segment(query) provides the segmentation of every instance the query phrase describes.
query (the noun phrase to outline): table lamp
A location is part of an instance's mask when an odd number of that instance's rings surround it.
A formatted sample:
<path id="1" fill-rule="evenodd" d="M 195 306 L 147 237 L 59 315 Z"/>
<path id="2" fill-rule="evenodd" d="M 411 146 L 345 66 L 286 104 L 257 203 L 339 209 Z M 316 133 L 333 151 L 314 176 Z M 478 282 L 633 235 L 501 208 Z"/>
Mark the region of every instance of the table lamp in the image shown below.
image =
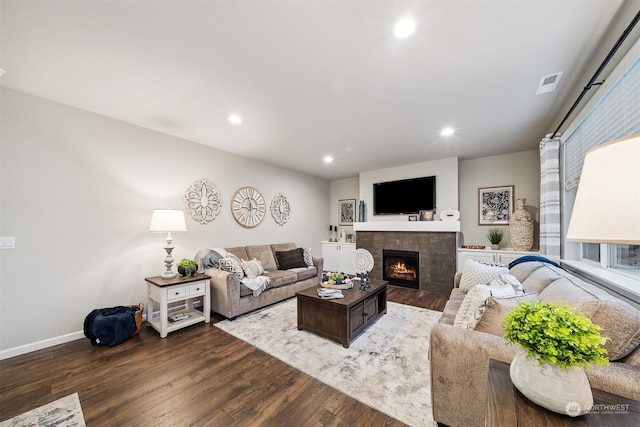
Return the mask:
<path id="1" fill-rule="evenodd" d="M 574 205 L 567 234 L 567 241 L 635 245 L 640 243 L 640 133 L 603 144 L 591 150 L 586 154 Z"/>
<path id="2" fill-rule="evenodd" d="M 167 232 L 166 243 L 164 247 L 167 255 L 164 260 L 166 270 L 161 277 L 165 279 L 171 279 L 176 277 L 176 273 L 172 271 L 173 258 L 172 257 L 172 251 L 174 248 L 171 232 L 180 231 L 186 231 L 186 224 L 183 211 L 171 209 L 154 209 L 149 229 L 150 232 Z"/>

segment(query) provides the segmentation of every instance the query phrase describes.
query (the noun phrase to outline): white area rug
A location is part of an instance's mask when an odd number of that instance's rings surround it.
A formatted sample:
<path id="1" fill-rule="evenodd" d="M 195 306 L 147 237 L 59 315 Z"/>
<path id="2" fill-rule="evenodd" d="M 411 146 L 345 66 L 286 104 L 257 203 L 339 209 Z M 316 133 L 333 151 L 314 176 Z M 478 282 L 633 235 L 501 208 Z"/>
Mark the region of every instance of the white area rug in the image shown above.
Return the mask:
<path id="1" fill-rule="evenodd" d="M 78 393 L 72 394 L 7 420 L 0 423 L 0 427 L 54 426 L 59 427 L 84 427 L 86 426 L 78 395 Z"/>
<path id="2" fill-rule="evenodd" d="M 240 317 L 233 321 L 225 320 L 214 325 L 249 343 L 295 368 L 344 393 L 408 425 L 421 427 L 435 425 L 431 411 L 430 380 L 428 354 L 430 330 L 442 314 L 438 312 L 389 302 L 386 314 L 362 334 L 346 349 L 339 344 L 306 331 L 297 331 L 297 302 L 295 298 Z"/>

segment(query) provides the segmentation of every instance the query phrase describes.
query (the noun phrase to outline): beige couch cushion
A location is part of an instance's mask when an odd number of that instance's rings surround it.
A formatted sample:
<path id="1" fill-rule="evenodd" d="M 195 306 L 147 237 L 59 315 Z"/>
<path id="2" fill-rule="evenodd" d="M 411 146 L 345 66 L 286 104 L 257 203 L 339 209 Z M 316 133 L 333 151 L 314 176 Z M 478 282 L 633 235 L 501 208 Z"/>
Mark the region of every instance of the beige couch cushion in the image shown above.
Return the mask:
<path id="1" fill-rule="evenodd" d="M 245 247 L 234 247 L 230 248 L 225 248 L 226 251 L 236 256 L 240 259 L 244 259 L 246 260 L 250 259 L 245 249 Z"/>
<path id="2" fill-rule="evenodd" d="M 514 308 L 518 302 L 523 301 L 531 302 L 538 299 L 538 294 L 534 292 L 530 293 L 517 295 L 506 297 L 490 297 L 485 302 L 484 311 L 474 330 L 482 332 L 489 333 L 493 335 L 502 336 L 504 335 L 501 325 L 502 318 Z"/>
<path id="3" fill-rule="evenodd" d="M 568 276 L 551 283 L 540 295 L 541 302 L 562 303 L 575 307 L 577 312 L 581 312 L 593 322 L 601 327 L 601 334 L 609 338 L 604 346 L 607 350 L 609 360 L 614 361 L 624 357 L 633 351 L 640 343 L 640 312 L 625 302 L 609 294 L 603 290 L 572 276 Z"/>
<path id="4" fill-rule="evenodd" d="M 566 272 L 551 265 L 546 263 L 542 263 L 524 280 L 520 280 L 523 286 L 525 292 L 534 292 L 541 293 L 548 285 L 557 280 L 569 276 Z"/>
<path id="5" fill-rule="evenodd" d="M 267 271 L 263 274 L 271 279 L 270 282 L 271 287 L 274 288 L 280 287 L 288 284 L 296 282 L 298 280 L 298 276 L 295 271 L 287 270 L 275 270 L 271 271 Z"/>
<path id="6" fill-rule="evenodd" d="M 277 270 L 276 262 L 270 245 L 256 245 L 252 246 L 245 246 L 247 257 L 243 259 L 251 259 L 255 258 L 261 262 L 263 267 L 266 271 L 270 271 Z"/>

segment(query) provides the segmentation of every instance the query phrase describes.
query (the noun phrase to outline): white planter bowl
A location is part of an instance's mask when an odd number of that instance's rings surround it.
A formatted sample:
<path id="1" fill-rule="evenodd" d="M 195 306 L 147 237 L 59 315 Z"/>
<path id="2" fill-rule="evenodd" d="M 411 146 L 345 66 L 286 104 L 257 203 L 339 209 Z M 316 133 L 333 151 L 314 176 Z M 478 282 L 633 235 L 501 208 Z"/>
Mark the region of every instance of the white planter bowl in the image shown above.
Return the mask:
<path id="1" fill-rule="evenodd" d="M 535 403 L 549 410 L 564 415 L 577 416 L 586 414 L 593 405 L 593 398 L 588 379 L 583 369 L 575 367 L 564 370 L 548 363 L 539 366 L 538 358 L 527 358 L 524 350 L 519 350 L 510 366 L 510 377 L 515 387 L 526 397 Z"/>

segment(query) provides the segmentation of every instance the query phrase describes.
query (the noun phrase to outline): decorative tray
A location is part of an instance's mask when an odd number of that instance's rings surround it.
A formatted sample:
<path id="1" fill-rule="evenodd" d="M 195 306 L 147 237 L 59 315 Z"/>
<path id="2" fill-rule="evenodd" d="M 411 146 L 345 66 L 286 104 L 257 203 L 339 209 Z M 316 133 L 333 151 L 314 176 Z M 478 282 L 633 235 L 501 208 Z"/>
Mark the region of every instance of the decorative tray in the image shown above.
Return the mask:
<path id="1" fill-rule="evenodd" d="M 486 247 L 482 245 L 462 245 L 461 247 L 464 249 L 485 249 Z"/>
<path id="2" fill-rule="evenodd" d="M 341 284 L 337 284 L 335 281 L 331 280 L 323 282 L 321 282 L 321 286 L 325 288 L 340 289 L 350 289 L 354 287 L 353 282 L 351 279 L 347 279 Z"/>

